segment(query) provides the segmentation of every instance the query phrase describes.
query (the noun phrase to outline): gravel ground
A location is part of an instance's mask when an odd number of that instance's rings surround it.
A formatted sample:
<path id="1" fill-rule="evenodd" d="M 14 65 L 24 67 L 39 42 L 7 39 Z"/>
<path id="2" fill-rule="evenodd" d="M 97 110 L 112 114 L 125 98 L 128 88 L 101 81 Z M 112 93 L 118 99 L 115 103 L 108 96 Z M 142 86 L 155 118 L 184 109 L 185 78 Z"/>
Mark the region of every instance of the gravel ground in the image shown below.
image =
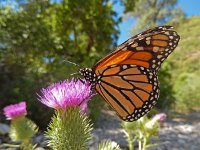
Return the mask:
<path id="1" fill-rule="evenodd" d="M 184 114 L 177 114 L 173 119 L 169 119 L 165 122 L 164 127 L 160 129 L 159 136 L 159 138 L 153 139 L 151 140 L 155 143 L 162 143 L 162 144 L 156 147 L 150 149 L 153 150 L 200 150 L 200 112 L 194 112 L 196 113 Z M 91 150 L 95 150 L 97 146 L 100 142 L 104 140 L 109 139 L 118 143 L 123 150 L 128 150 L 126 141 L 125 140 L 124 136 L 123 129 L 120 128 L 120 121 L 113 112 L 109 111 L 104 111 L 101 116 L 97 122 L 97 126 L 98 127 L 93 130 L 93 140 L 90 144 L 92 145 L 90 149 Z"/>

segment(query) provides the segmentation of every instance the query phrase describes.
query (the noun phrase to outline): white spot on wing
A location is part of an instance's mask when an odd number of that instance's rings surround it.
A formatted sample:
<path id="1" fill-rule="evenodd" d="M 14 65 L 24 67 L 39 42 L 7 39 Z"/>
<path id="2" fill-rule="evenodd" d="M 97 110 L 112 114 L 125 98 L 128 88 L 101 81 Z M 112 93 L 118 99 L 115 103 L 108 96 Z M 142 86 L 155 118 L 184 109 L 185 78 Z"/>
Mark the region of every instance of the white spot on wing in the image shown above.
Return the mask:
<path id="1" fill-rule="evenodd" d="M 160 47 L 153 47 L 153 51 L 156 52 L 158 52 L 159 48 Z"/>
<path id="2" fill-rule="evenodd" d="M 147 40 L 146 43 L 148 46 L 150 44 L 150 40 Z"/>
<path id="3" fill-rule="evenodd" d="M 170 33 L 169 32 L 165 32 L 166 35 L 170 35 Z"/>
<path id="4" fill-rule="evenodd" d="M 125 69 L 127 68 L 127 65 L 123 65 L 122 68 Z"/>
<path id="5" fill-rule="evenodd" d="M 140 67 L 141 70 L 144 70 L 144 67 Z"/>
<path id="6" fill-rule="evenodd" d="M 144 47 L 136 47 L 136 50 L 144 50 Z"/>
<path id="7" fill-rule="evenodd" d="M 150 40 L 151 38 L 152 37 L 147 37 L 146 40 Z"/>
<path id="8" fill-rule="evenodd" d="M 138 43 L 137 42 L 131 45 L 132 48 L 133 46 L 133 48 L 138 46 Z"/>

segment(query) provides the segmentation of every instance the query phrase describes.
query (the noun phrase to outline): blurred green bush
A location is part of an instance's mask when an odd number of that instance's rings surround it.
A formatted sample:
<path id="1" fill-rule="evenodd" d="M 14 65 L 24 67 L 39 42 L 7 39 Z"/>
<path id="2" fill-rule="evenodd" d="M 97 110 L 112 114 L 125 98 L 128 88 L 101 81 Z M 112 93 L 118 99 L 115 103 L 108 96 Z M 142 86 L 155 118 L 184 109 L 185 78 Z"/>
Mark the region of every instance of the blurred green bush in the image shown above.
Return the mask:
<path id="1" fill-rule="evenodd" d="M 40 126 L 45 126 L 49 120 L 51 114 L 51 110 L 47 108 L 37 101 L 37 97 L 36 93 L 42 88 L 54 82 L 73 77 L 69 74 L 78 72 L 78 68 L 66 62 L 68 60 L 84 66 L 90 67 L 99 59 L 109 51 L 114 46 L 116 46 L 116 41 L 119 32 L 118 27 L 120 19 L 112 8 L 112 3 L 106 0 L 101 1 L 95 0 L 88 0 L 86 4 L 84 0 L 75 0 L 71 1 L 65 0 L 59 2 L 30 0 L 24 1 L 12 0 L 14 1 L 6 3 L 0 2 L 0 84 L 0 103 L 1 109 L 8 104 L 17 102 L 25 99 L 28 103 L 29 116 Z M 92 108 L 96 109 L 97 107 L 93 106 Z"/>
<path id="2" fill-rule="evenodd" d="M 178 110 L 183 110 L 181 111 L 188 110 L 194 110 L 199 108 L 200 104 L 200 91 L 199 93 L 200 87 L 200 76 L 192 73 L 183 73 L 179 75 L 174 85 L 174 88 L 176 100 L 176 106 Z"/>
<path id="3" fill-rule="evenodd" d="M 169 57 L 169 61 L 170 61 L 172 66 L 170 70 L 172 87 L 174 92 L 175 102 L 175 110 L 177 111 L 181 111 L 200 110 L 200 91 L 199 93 L 200 85 L 200 41 L 199 43 L 200 35 L 200 25 L 199 27 L 200 21 L 200 16 L 195 16 L 193 17 L 187 18 L 187 19 L 181 22 L 180 23 L 177 27 L 177 31 L 180 35 L 181 39 L 179 45 L 172 55 Z"/>

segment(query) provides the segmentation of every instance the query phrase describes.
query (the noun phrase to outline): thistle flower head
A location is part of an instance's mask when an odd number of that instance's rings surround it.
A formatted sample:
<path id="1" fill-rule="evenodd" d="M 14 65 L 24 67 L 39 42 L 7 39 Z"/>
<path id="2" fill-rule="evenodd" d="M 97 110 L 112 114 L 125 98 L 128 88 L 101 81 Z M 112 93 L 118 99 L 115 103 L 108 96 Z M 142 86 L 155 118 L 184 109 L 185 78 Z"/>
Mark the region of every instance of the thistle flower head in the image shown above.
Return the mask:
<path id="1" fill-rule="evenodd" d="M 167 116 L 165 113 L 158 113 L 160 114 L 156 114 L 153 118 L 153 120 L 160 121 L 158 122 L 162 123 L 166 120 Z"/>
<path id="2" fill-rule="evenodd" d="M 26 102 L 20 102 L 20 103 L 9 105 L 5 107 L 4 106 L 3 112 L 4 110 L 4 114 L 9 120 L 12 119 L 19 117 L 24 116 L 27 114 L 26 107 Z"/>
<path id="3" fill-rule="evenodd" d="M 152 128 L 158 123 L 160 123 L 161 126 L 166 119 L 167 115 L 164 113 L 160 113 L 158 114 L 157 114 L 149 121 L 144 125 L 148 128 Z"/>
<path id="4" fill-rule="evenodd" d="M 70 81 L 71 80 L 66 80 L 59 82 L 53 84 L 47 87 L 42 89 L 38 100 L 40 101 L 47 106 L 56 109 L 64 109 L 70 106 L 80 106 L 80 110 L 87 110 L 87 103 L 89 100 L 91 96 L 91 86 L 85 81 L 77 80 L 73 79 Z"/>

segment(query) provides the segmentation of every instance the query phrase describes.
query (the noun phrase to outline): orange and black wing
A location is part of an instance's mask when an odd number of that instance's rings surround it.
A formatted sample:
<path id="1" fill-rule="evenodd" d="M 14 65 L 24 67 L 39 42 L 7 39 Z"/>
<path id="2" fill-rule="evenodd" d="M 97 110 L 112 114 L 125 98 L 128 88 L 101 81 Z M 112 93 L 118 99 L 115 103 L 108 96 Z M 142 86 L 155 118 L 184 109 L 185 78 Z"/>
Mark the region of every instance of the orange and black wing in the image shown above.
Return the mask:
<path id="1" fill-rule="evenodd" d="M 151 29 L 150 29 L 135 36 L 134 36 L 123 43 L 119 46 L 112 52 L 98 62 L 96 64 L 92 69 L 95 71 L 115 64 L 132 64 L 144 67 L 152 70 L 155 71 L 159 70 L 160 66 L 162 63 L 175 48 L 178 44 L 180 38 L 178 34 L 174 31 L 173 31 L 171 26 L 162 26 Z"/>
<path id="2" fill-rule="evenodd" d="M 126 121 L 133 121 L 138 119 L 147 113 L 153 105 L 155 105 L 158 99 L 159 95 L 158 79 L 156 74 L 147 68 L 135 65 L 123 65 L 113 65 L 100 69 L 97 74 L 99 78 L 95 87 L 96 90 L 104 99 L 117 113 L 120 118 Z"/>
<path id="3" fill-rule="evenodd" d="M 95 78 L 95 89 L 107 102 L 117 113 L 122 119 L 128 121 L 132 121 L 136 120 L 147 113 L 153 105 L 155 105 L 158 99 L 159 95 L 159 90 L 157 74 L 156 74 L 160 67 L 162 63 L 169 55 L 175 48 L 178 44 L 180 38 L 178 34 L 174 31 L 173 31 L 171 26 L 161 26 L 153 29 L 147 30 L 129 39 L 119 46 L 112 52 L 98 62 L 94 66 L 92 69 L 97 80 L 97 82 Z"/>

